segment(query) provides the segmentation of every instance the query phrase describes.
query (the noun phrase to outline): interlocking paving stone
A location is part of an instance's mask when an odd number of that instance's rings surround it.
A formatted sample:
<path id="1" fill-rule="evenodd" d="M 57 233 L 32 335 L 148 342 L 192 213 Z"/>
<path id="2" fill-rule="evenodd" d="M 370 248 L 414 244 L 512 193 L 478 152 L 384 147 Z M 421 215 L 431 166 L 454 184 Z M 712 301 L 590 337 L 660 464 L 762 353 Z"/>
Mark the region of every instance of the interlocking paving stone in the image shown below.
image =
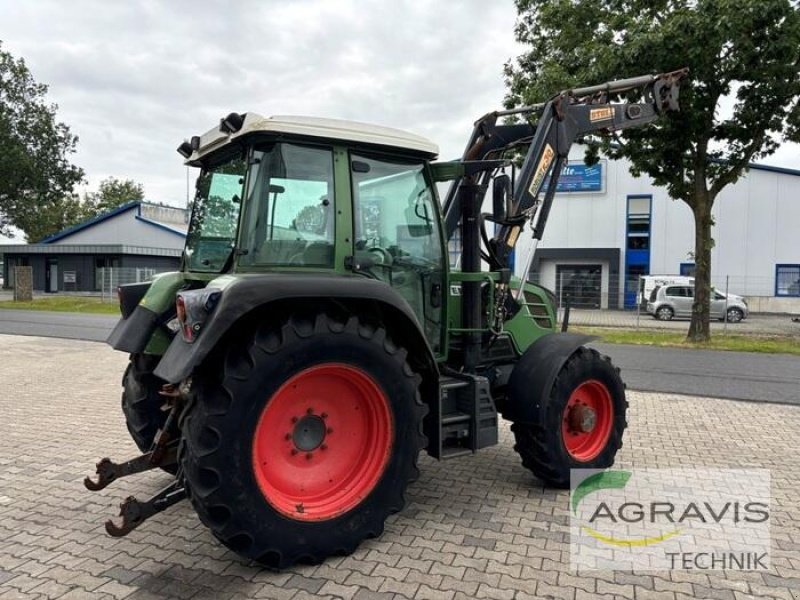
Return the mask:
<path id="1" fill-rule="evenodd" d="M 517 600 L 540 597 L 573 599 L 604 598 L 652 599 L 711 598 L 800 598 L 800 507 L 795 491 L 800 455 L 787 451 L 787 440 L 800 439 L 800 407 L 630 392 L 629 428 L 617 464 L 626 468 L 685 466 L 769 468 L 772 474 L 773 556 L 769 572 L 686 572 L 573 574 L 569 568 L 567 492 L 546 489 L 520 466 L 507 425 L 500 427 L 501 444 L 475 455 L 440 464 L 421 455 L 421 478 L 408 489 L 406 510 L 388 519 L 383 537 L 365 542 L 351 557 L 335 557 L 318 566 L 299 566 L 277 574 L 241 560 L 216 541 L 185 502 L 155 517 L 125 539 L 107 537 L 102 522 L 117 513 L 119 502 L 131 493 L 146 498 L 170 481 L 165 473 L 151 472 L 121 480 L 94 495 L 86 491 L 81 482 L 102 455 L 122 459 L 135 455 L 119 409 L 119 382 L 127 358 L 102 344 L 28 337 L 0 336 L 0 574 L 0 598 L 114 599 L 141 600 L 170 598 L 238 600 L 250 597 L 289 600 L 330 597 L 349 600 L 440 599 L 483 598 Z"/>

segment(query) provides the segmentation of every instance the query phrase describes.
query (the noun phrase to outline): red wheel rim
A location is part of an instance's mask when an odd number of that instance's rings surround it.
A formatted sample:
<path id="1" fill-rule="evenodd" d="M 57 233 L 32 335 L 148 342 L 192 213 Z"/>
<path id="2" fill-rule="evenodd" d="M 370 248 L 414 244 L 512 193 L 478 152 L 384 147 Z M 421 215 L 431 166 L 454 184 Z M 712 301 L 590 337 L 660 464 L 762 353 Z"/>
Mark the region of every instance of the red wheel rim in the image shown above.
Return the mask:
<path id="1" fill-rule="evenodd" d="M 577 461 L 586 462 L 596 458 L 607 444 L 611 433 L 613 421 L 613 405 L 610 392 L 604 384 L 597 380 L 588 380 L 579 385 L 572 393 L 562 415 L 562 438 L 566 449 L 570 456 Z"/>
<path id="2" fill-rule="evenodd" d="M 311 521 L 331 519 L 353 509 L 374 489 L 390 458 L 394 435 L 392 415 L 387 397 L 373 379 L 363 371 L 346 364 L 327 363 L 303 370 L 290 378 L 275 392 L 260 415 L 253 440 L 253 468 L 259 488 L 270 505 L 286 516 L 296 520 Z"/>

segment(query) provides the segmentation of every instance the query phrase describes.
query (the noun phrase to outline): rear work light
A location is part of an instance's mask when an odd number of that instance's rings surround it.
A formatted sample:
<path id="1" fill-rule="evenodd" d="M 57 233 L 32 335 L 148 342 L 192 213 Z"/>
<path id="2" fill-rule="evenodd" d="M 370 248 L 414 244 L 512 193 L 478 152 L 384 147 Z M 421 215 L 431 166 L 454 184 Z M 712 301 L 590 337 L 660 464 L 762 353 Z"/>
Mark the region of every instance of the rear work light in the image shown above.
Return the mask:
<path id="1" fill-rule="evenodd" d="M 193 343 L 201 332 L 208 318 L 218 304 L 222 291 L 217 289 L 202 289 L 179 292 L 176 297 L 176 311 L 182 337 L 188 343 Z"/>

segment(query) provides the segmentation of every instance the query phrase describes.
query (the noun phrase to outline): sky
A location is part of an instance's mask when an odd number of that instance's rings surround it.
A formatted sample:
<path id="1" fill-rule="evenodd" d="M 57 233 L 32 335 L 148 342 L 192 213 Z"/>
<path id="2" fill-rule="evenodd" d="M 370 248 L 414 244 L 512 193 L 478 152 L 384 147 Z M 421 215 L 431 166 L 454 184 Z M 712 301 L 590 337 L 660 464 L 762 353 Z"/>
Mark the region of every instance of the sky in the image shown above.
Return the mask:
<path id="1" fill-rule="evenodd" d="M 444 158 L 460 156 L 477 116 L 501 107 L 504 90 L 502 64 L 517 53 L 513 32 L 515 12 L 512 2 L 462 1 L 443 11 L 442 4 L 430 1 L 318 1 L 314 0 L 211 2 L 94 2 L 37 0 L 36 2 L 0 2 L 0 36 L 5 50 L 25 59 L 36 80 L 49 85 L 48 99 L 59 104 L 58 116 L 80 139 L 74 162 L 85 169 L 90 190 L 107 176 L 131 178 L 144 184 L 147 199 L 175 204 L 186 201 L 186 172 L 176 148 L 185 139 L 214 127 L 228 112 L 256 112 L 263 115 L 298 114 L 358 120 L 402 128 L 427 136 L 439 144 Z"/>
<path id="2" fill-rule="evenodd" d="M 129 178 L 144 184 L 146 199 L 180 206 L 186 201 L 187 173 L 175 149 L 183 140 L 209 130 L 228 112 L 256 112 L 264 115 L 297 114 L 357 120 L 402 128 L 426 136 L 438 143 L 444 160 L 460 156 L 476 118 L 501 106 L 504 93 L 503 64 L 523 51 L 514 39 L 515 9 L 513 0 L 465 0 L 446 4 L 429 0 L 271 0 L 219 2 L 128 0 L 124 2 L 70 0 L 23 2 L 0 1 L 0 39 L 5 50 L 25 59 L 36 80 L 49 86 L 48 100 L 59 104 L 58 116 L 80 139 L 73 162 L 86 170 L 87 182 L 82 191 L 94 190 L 105 177 Z M 761 163 L 800 168 L 798 146 L 786 146 Z"/>

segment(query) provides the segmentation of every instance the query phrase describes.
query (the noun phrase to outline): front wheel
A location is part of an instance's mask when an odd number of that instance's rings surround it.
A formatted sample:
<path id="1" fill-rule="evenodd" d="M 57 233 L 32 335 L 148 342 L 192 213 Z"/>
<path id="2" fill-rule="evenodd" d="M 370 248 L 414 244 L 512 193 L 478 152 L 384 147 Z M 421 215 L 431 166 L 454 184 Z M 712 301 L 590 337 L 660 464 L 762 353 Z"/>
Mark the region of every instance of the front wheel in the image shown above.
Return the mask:
<path id="1" fill-rule="evenodd" d="M 514 423 L 511 428 L 516 440 L 515 449 L 521 456 L 523 465 L 540 479 L 555 487 L 569 487 L 571 469 L 578 468 L 604 469 L 612 466 L 617 452 L 622 445 L 622 437 L 627 424 L 626 419 L 627 403 L 624 386 L 618 372 L 607 356 L 601 356 L 596 350 L 581 347 L 572 355 L 561 369 L 547 398 L 537 399 L 525 398 L 526 391 L 533 387 L 529 381 L 537 373 L 515 372 L 510 383 L 510 394 L 520 395 L 529 402 L 537 402 L 539 406 L 534 422 Z"/>
<path id="2" fill-rule="evenodd" d="M 744 315 L 741 309 L 737 308 L 729 308 L 727 311 L 727 321 L 731 323 L 738 323 L 744 319 Z"/>
<path id="3" fill-rule="evenodd" d="M 330 555 L 351 553 L 364 538 L 380 536 L 387 516 L 403 508 L 405 488 L 417 475 L 417 455 L 425 443 L 421 425 L 425 411 L 418 390 L 421 379 L 409 368 L 406 351 L 391 342 L 384 327 L 368 325 L 353 317 L 345 322 L 320 313 L 309 317 L 293 316 L 284 323 L 261 328 L 251 338 L 232 344 L 226 351 L 217 376 L 196 378 L 193 406 L 183 420 L 183 441 L 179 453 L 189 497 L 200 517 L 218 539 L 239 554 L 275 569 L 301 562 L 317 563 Z"/>

